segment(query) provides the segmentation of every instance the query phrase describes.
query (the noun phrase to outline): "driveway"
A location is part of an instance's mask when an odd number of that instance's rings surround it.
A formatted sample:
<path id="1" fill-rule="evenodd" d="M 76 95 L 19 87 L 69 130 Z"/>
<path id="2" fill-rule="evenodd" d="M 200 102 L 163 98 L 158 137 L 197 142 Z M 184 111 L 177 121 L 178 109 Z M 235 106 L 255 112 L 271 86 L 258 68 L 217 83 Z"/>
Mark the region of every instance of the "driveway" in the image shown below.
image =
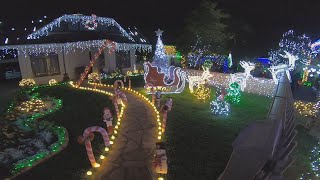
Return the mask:
<path id="1" fill-rule="evenodd" d="M 17 91 L 19 87 L 18 85 L 19 81 L 15 80 L 11 80 L 9 81 L 0 81 L 0 114 L 7 106 L 7 105 L 12 98 L 12 97 L 16 91 Z"/>

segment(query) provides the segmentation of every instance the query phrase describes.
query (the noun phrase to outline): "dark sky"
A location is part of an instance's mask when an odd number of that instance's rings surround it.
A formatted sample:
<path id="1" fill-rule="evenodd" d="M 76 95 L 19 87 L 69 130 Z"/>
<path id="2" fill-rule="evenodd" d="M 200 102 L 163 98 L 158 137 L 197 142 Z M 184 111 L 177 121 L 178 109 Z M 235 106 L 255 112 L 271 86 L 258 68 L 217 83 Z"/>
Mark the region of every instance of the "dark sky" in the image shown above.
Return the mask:
<path id="1" fill-rule="evenodd" d="M 2 6 L 0 13 L 0 21 L 2 21 L 8 26 L 16 27 L 17 31 L 23 29 L 26 25 L 31 26 L 31 19 L 38 19 L 46 14 L 51 19 L 56 18 L 63 14 L 81 13 L 86 15 L 95 14 L 99 16 L 111 17 L 117 20 L 121 25 L 128 26 L 137 26 L 147 37 L 151 42 L 155 41 L 154 31 L 159 27 L 165 31 L 163 38 L 165 44 L 172 44 L 183 28 L 184 20 L 199 4 L 201 0 L 101 0 L 90 0 L 85 1 L 81 0 L 76 1 L 74 0 L 26 0 L 22 1 L 12 0 L 5 2 L 6 7 Z M 247 42 L 244 48 L 253 51 L 261 53 L 265 52 L 278 42 L 282 32 L 291 29 L 295 29 L 301 32 L 316 34 L 320 35 L 320 27 L 318 14 L 318 10 L 320 6 L 320 0 L 215 0 L 224 11 L 230 14 L 232 20 L 240 20 L 251 26 L 253 31 L 248 36 Z"/>

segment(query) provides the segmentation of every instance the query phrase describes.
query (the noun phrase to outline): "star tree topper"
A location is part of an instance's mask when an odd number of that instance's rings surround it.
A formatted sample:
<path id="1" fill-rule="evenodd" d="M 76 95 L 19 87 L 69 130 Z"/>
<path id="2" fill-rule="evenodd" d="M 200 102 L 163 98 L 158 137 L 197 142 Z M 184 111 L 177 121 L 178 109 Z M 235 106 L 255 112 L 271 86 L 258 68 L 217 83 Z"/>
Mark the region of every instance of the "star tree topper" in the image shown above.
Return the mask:
<path id="1" fill-rule="evenodd" d="M 159 37 L 163 35 L 161 34 L 165 31 L 160 30 L 160 29 L 159 27 L 157 31 L 155 31 L 157 37 L 158 36 Z"/>

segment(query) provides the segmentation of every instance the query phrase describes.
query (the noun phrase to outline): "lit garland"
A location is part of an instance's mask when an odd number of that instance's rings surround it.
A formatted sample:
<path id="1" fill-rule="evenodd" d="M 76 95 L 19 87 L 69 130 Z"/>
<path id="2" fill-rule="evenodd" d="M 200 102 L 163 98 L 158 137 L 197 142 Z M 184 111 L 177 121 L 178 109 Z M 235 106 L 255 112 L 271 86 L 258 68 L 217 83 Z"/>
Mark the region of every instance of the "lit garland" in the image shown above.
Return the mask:
<path id="1" fill-rule="evenodd" d="M 18 55 L 23 55 L 26 57 L 31 54 L 33 54 L 38 55 L 43 53 L 44 54 L 48 55 L 48 54 L 53 52 L 58 53 L 63 53 L 67 54 L 71 52 L 76 52 L 77 48 L 78 49 L 82 51 L 88 50 L 91 48 L 98 48 L 102 46 L 106 40 L 91 40 L 87 41 L 82 41 L 74 42 L 62 43 L 40 44 L 20 45 L 16 45 L 0 46 L 0 50 L 6 50 L 15 49 L 18 51 Z M 116 43 L 115 41 L 115 50 L 118 51 L 128 51 L 132 50 L 142 52 L 142 51 L 151 52 L 152 48 L 152 46 L 147 44 L 142 44 L 120 43 Z"/>
<path id="2" fill-rule="evenodd" d="M 53 79 L 50 79 L 52 80 L 48 80 L 50 81 L 48 82 L 50 86 L 52 86 L 58 83 L 57 80 Z"/>
<path id="3" fill-rule="evenodd" d="M 88 21 L 95 21 L 100 24 L 107 27 L 110 26 L 114 26 L 118 28 L 122 35 L 126 37 L 134 42 L 134 39 L 117 23 L 114 19 L 110 18 L 101 17 L 93 16 L 73 15 L 64 15 L 60 17 L 36 31 L 29 35 L 28 38 L 29 39 L 38 39 L 43 36 L 48 36 L 49 32 L 51 32 L 55 29 L 54 28 L 60 27 L 60 23 L 63 22 L 69 22 L 73 24 L 75 24 Z"/>
<path id="4" fill-rule="evenodd" d="M 309 117 L 315 117 L 317 112 L 319 111 L 315 108 L 315 104 L 311 102 L 307 102 L 307 103 L 300 101 L 296 101 L 295 103 L 294 101 L 294 105 L 295 109 L 300 113 L 298 114 Z"/>
<path id="5" fill-rule="evenodd" d="M 88 19 L 83 23 L 86 29 L 94 31 L 92 30 L 96 30 L 97 26 L 98 28 L 98 22 L 97 24 L 96 18 L 97 16 L 96 15 L 92 15 L 93 20 L 92 18 L 92 20 Z"/>
<path id="6" fill-rule="evenodd" d="M 206 88 L 202 83 L 195 92 L 194 94 L 197 98 L 197 99 L 205 101 L 206 100 L 210 98 L 211 89 L 210 88 Z"/>
<path id="7" fill-rule="evenodd" d="M 156 114 L 158 126 L 158 140 L 161 141 L 162 139 L 162 123 L 161 123 L 159 111 L 158 111 L 156 106 L 146 97 L 138 92 L 130 88 L 123 87 L 119 87 L 138 96 L 145 100 L 147 103 L 151 105 L 153 109 Z M 84 87 L 77 87 L 80 89 L 103 93 L 107 95 L 112 96 L 113 94 L 106 91 L 101 90 L 92 88 Z M 117 129 L 118 130 L 121 123 L 120 122 L 123 112 L 124 109 L 121 109 L 120 117 L 119 118 L 116 126 L 115 127 L 116 131 L 115 129 L 114 134 L 116 134 L 118 133 Z M 114 87 L 113 85 L 109 85 L 103 84 L 93 83 L 89 82 L 89 84 L 96 86 L 113 88 Z M 94 172 L 93 170 L 89 170 L 86 174 L 87 176 L 91 176 Z M 104 155 L 100 155 L 100 159 L 102 160 L 106 158 L 105 157 Z M 71 86 L 76 88 L 76 86 L 72 83 L 74 82 L 70 82 Z M 108 152 L 111 150 L 109 148 L 105 148 L 105 151 Z M 112 136 L 111 139 L 114 140 L 116 139 L 116 136 Z M 96 168 L 98 168 L 97 166 Z"/>
<path id="8" fill-rule="evenodd" d="M 227 89 L 227 93 L 226 98 L 225 96 L 226 101 L 233 103 L 237 103 L 236 104 L 240 102 L 241 92 L 240 85 L 238 83 L 234 82 L 235 83 L 230 84 L 229 88 Z"/>
<path id="9" fill-rule="evenodd" d="M 29 79 L 23 79 L 19 82 L 19 86 L 22 87 L 31 87 L 36 85 L 36 83 L 33 79 L 27 78 Z"/>

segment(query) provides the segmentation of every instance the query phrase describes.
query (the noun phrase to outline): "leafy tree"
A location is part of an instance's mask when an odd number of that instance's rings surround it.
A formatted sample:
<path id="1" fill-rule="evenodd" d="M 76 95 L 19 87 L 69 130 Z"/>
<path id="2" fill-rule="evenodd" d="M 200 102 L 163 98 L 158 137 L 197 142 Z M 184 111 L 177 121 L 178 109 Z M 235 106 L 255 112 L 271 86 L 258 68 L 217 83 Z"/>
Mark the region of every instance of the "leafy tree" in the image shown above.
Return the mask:
<path id="1" fill-rule="evenodd" d="M 203 0 L 200 4 L 200 6 L 193 11 L 191 16 L 186 20 L 186 26 L 177 43 L 177 47 L 185 54 L 192 52 L 198 52 L 202 55 L 212 54 L 211 53 L 225 54 L 229 51 L 226 48 L 227 42 L 230 38 L 230 36 L 226 31 L 227 26 L 224 22 L 224 20 L 228 19 L 229 15 L 225 13 L 220 9 L 217 8 L 217 4 L 207 0 Z"/>
<path id="2" fill-rule="evenodd" d="M 311 39 L 307 36 L 304 34 L 299 36 L 295 35 L 294 31 L 293 30 L 289 30 L 289 31 L 284 33 L 282 38 L 279 43 L 279 48 L 275 50 L 270 50 L 269 55 L 274 65 L 280 64 L 285 62 L 289 60 L 283 55 L 287 54 L 284 52 L 287 52 L 294 56 L 298 57 L 298 63 L 302 65 L 307 65 L 311 57 L 312 53 L 312 51 L 310 47 Z"/>

